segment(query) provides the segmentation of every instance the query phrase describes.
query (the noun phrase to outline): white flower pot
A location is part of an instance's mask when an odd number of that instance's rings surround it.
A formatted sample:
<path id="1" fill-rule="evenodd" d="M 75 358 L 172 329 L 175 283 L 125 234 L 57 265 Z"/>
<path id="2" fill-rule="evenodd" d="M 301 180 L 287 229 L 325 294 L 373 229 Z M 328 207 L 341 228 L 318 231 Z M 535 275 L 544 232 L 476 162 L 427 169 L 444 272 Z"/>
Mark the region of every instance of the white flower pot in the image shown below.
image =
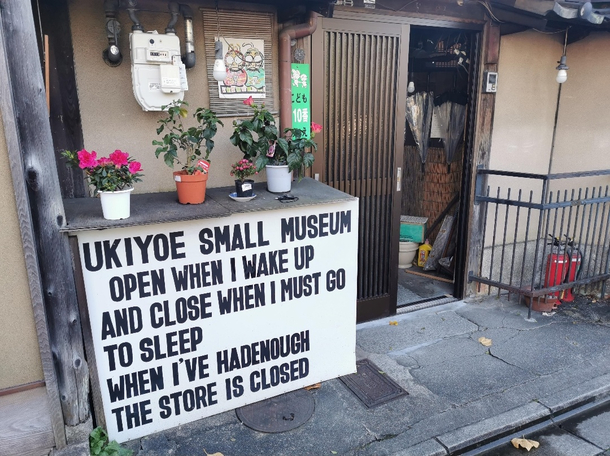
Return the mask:
<path id="1" fill-rule="evenodd" d="M 292 174 L 289 170 L 288 165 L 266 165 L 267 183 L 267 190 L 273 193 L 282 193 L 291 191 Z"/>
<path id="2" fill-rule="evenodd" d="M 108 220 L 117 220 L 129 218 L 130 214 L 130 195 L 133 190 L 133 187 L 118 191 L 99 191 L 100 198 L 102 207 L 103 217 Z"/>

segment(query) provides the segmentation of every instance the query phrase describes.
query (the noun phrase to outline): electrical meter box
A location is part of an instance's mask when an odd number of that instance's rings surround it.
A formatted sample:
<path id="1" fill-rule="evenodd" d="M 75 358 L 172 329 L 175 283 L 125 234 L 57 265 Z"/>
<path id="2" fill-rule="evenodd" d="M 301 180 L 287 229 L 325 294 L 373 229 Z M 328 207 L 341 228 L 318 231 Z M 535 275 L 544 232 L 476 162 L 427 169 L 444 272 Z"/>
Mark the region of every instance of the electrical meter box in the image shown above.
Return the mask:
<path id="1" fill-rule="evenodd" d="M 147 32 L 134 31 L 130 36 L 130 45 L 132 65 L 132 79 L 134 95 L 137 101 L 144 111 L 162 111 L 162 106 L 171 104 L 175 100 L 183 100 L 184 93 L 188 88 L 185 65 L 181 62 L 180 40 L 175 34 L 159 34 L 155 31 Z"/>

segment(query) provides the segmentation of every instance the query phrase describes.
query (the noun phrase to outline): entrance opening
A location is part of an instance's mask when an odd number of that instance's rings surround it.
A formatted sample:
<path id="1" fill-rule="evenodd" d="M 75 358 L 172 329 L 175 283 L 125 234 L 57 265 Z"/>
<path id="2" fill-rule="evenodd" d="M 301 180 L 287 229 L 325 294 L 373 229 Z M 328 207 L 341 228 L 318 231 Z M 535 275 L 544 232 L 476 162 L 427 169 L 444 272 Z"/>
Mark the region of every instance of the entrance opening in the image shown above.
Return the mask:
<path id="1" fill-rule="evenodd" d="M 455 252 L 461 240 L 457 235 L 460 201 L 464 177 L 463 168 L 468 149 L 465 139 L 473 63 L 473 47 L 474 32 L 465 30 L 412 26 L 410 34 L 407 99 L 401 209 L 401 231 L 399 249 L 399 261 L 397 303 L 398 308 L 427 302 L 456 295 L 455 278 L 465 266 L 456 263 Z"/>

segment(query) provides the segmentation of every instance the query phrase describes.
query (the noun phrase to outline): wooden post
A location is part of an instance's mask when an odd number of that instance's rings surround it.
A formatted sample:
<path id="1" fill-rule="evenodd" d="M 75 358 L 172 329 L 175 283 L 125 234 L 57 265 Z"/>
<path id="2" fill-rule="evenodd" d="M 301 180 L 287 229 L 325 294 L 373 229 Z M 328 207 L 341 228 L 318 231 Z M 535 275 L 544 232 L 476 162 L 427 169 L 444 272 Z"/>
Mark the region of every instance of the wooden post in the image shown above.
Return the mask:
<path id="1" fill-rule="evenodd" d="M 12 168 L 20 169 L 27 188 L 27 194 L 23 187 L 15 186 L 16 198 L 27 203 L 20 207 L 20 223 L 25 224 L 31 219 L 39 265 L 35 260 L 27 262 L 29 277 L 39 274 L 46 313 L 52 358 L 54 362 L 65 425 L 74 426 L 89 419 L 89 371 L 84 357 L 83 342 L 68 237 L 58 231 L 65 223 L 65 218 L 54 154 L 46 101 L 43 76 L 38 53 L 31 3 L 20 0 L 3 0 L 0 12 L 0 29 L 3 33 L 4 43 L 4 55 L 0 65 L 6 66 L 6 86 L 3 92 L 3 116 L 10 115 L 10 119 L 4 119 L 5 125 L 12 125 L 15 140 L 8 150 Z M 28 202 L 31 213 L 22 213 Z"/>
<path id="2" fill-rule="evenodd" d="M 476 283 L 468 283 L 468 271 L 477 271 L 481 256 L 483 252 L 482 245 L 485 220 L 483 216 L 483 206 L 474 204 L 475 187 L 477 167 L 489 168 L 489 164 L 496 93 L 480 93 L 477 102 L 473 148 L 474 152 L 471 180 L 470 193 L 468 199 L 471 210 L 467 251 L 468 259 L 466 264 L 464 281 L 466 294 L 471 296 L 476 294 Z M 500 48 L 500 27 L 488 20 L 484 28 L 482 56 L 479 74 L 479 88 L 482 87 L 484 74 L 487 71 L 497 71 Z"/>

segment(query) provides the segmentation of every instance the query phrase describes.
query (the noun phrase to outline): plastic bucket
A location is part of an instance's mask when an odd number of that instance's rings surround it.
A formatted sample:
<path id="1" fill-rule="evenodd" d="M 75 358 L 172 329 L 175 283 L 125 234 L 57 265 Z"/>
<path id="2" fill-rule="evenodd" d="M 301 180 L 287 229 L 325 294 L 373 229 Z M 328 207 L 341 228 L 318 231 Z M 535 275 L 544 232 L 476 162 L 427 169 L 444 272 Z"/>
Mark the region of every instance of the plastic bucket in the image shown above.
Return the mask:
<path id="1" fill-rule="evenodd" d="M 420 243 L 412 242 L 399 242 L 399 268 L 410 268 L 415 257 Z"/>

